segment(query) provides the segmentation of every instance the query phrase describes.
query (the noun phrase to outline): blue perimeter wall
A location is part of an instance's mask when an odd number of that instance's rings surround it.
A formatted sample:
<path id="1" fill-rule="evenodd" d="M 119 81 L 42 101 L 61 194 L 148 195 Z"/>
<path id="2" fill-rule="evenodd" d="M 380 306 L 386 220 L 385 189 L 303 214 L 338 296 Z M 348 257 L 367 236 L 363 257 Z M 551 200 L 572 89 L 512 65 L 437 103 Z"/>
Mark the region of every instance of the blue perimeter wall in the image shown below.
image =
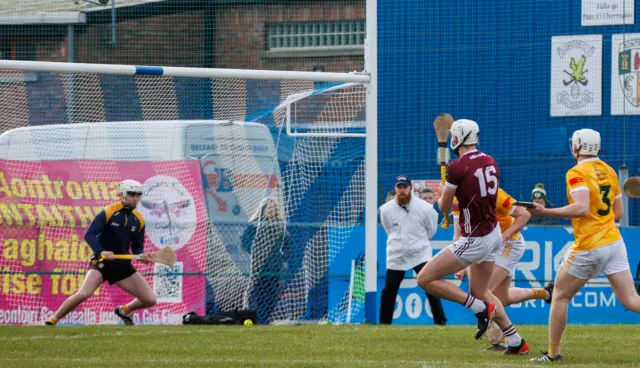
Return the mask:
<path id="1" fill-rule="evenodd" d="M 540 287 L 548 280 L 554 279 L 565 251 L 570 248 L 574 237 L 567 227 L 528 227 L 522 233 L 527 242 L 527 249 L 518 267 L 515 277 L 517 287 Z M 594 285 L 587 284 L 573 299 L 569 308 L 569 323 L 594 324 L 640 323 L 640 315 L 626 310 L 615 297 L 605 277 L 595 279 Z M 351 260 L 363 258 L 365 239 L 364 227 L 356 227 L 342 251 L 329 264 L 329 301 L 330 319 L 334 322 L 339 321 L 344 322 L 344 307 L 340 306 L 348 289 L 351 266 Z M 431 325 L 433 322 L 424 292 L 416 285 L 415 274 L 411 270 L 406 275 L 396 300 L 394 324 L 404 324 Z M 507 307 L 508 315 L 515 324 L 548 324 L 549 305 L 539 299 Z M 621 229 L 626 244 L 633 277 L 640 278 L 640 250 L 637 246 L 637 239 L 640 239 L 640 229 L 636 228 Z M 476 324 L 475 316 L 467 309 L 458 304 L 447 301 L 442 301 L 449 324 L 456 325 Z M 386 235 L 381 225 L 378 229 L 378 275 L 377 296 L 378 308 L 386 270 Z M 432 241 L 434 252 L 447 246 L 452 238 L 452 230 L 439 229 Z M 351 322 L 364 322 L 364 309 L 358 300 L 353 300 Z M 468 292 L 468 285 L 466 281 L 460 286 Z M 363 262 L 359 262 L 360 272 Z"/>

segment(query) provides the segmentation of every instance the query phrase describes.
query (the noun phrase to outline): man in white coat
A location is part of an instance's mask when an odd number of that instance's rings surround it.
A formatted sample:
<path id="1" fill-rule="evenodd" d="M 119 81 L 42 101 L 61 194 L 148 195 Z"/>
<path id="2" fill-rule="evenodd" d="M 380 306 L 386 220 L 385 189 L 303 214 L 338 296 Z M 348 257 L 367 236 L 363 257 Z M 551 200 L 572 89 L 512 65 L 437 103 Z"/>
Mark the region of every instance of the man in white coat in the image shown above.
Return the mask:
<path id="1" fill-rule="evenodd" d="M 431 204 L 418 198 L 412 198 L 412 187 L 410 179 L 405 175 L 401 175 L 396 178 L 395 190 L 396 194 L 395 199 L 389 201 L 379 208 L 381 222 L 387 234 L 387 268 L 384 287 L 381 298 L 380 324 L 392 324 L 395 302 L 400 285 L 407 270 L 412 269 L 418 274 L 422 268 L 432 258 L 432 248 L 429 240 L 436 232 L 438 224 L 438 215 Z M 442 325 L 447 323 L 440 299 L 427 293 L 428 298 L 435 324 Z"/>

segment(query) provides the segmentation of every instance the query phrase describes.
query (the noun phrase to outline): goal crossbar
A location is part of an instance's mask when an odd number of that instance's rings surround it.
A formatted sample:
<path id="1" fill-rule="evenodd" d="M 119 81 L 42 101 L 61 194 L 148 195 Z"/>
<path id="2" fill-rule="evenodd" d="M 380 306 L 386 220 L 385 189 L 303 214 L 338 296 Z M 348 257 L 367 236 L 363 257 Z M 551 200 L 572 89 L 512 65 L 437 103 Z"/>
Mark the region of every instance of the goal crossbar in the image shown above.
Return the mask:
<path id="1" fill-rule="evenodd" d="M 368 83 L 370 78 L 368 74 L 363 72 L 341 73 L 286 71 L 232 69 L 176 67 L 144 66 L 76 63 L 28 61 L 0 60 L 0 70 L 30 71 L 35 72 L 70 73 L 129 75 L 148 75 L 178 77 L 207 78 L 218 78 L 262 80 L 294 80 L 320 82 Z"/>

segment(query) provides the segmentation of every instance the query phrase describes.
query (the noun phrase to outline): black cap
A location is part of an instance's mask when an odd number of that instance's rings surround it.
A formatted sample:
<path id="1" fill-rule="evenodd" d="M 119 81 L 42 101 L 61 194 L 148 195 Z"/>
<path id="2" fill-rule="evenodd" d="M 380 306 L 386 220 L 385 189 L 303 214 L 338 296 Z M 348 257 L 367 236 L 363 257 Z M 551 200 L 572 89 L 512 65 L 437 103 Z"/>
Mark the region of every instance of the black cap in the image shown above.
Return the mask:
<path id="1" fill-rule="evenodd" d="M 412 186 L 411 181 L 409 177 L 405 175 L 400 175 L 396 177 L 396 180 L 395 185 L 403 184 L 408 186 Z"/>

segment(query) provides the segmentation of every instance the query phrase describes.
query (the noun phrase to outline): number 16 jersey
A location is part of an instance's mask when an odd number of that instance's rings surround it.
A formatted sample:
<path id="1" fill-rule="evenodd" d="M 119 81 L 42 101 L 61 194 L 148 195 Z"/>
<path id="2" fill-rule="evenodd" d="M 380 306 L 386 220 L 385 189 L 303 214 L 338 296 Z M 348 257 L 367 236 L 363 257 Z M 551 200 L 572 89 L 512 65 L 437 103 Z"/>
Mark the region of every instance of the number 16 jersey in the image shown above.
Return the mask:
<path id="1" fill-rule="evenodd" d="M 569 204 L 575 203 L 570 194 L 580 191 L 589 191 L 589 213 L 584 217 L 572 219 L 575 241 L 573 249 L 577 251 L 585 251 L 599 248 L 613 243 L 622 238 L 620 232 L 615 223 L 615 217 L 613 207 L 615 200 L 620 200 L 621 192 L 616 172 L 608 165 L 599 158 L 595 157 L 583 160 L 567 172 L 566 176 L 567 190 L 567 197 Z"/>
<path id="2" fill-rule="evenodd" d="M 466 237 L 480 237 L 490 234 L 497 225 L 496 210 L 496 202 L 499 185 L 499 177 L 496 161 L 490 156 L 477 150 L 467 152 L 457 159 L 448 164 L 445 186 L 456 190 L 456 196 L 459 203 L 461 236 Z"/>

